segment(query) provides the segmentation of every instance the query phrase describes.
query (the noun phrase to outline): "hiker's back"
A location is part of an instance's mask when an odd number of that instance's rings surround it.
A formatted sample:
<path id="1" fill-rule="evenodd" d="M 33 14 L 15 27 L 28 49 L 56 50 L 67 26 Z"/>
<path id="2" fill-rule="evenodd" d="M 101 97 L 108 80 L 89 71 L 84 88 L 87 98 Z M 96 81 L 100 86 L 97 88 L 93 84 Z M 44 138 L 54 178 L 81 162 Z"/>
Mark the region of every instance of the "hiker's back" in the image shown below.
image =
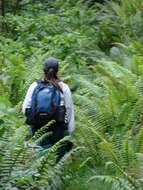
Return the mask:
<path id="1" fill-rule="evenodd" d="M 33 117 L 35 118 L 35 123 L 37 123 L 41 126 L 45 124 L 49 121 L 52 120 L 56 120 L 57 113 L 60 106 L 61 98 L 61 94 L 60 90 L 55 84 L 51 82 L 46 82 L 41 80 L 37 82 L 37 85 L 32 95 L 32 101 L 31 105 Z"/>
<path id="2" fill-rule="evenodd" d="M 62 138 L 64 134 L 65 129 L 66 130 L 71 134 L 74 130 L 74 115 L 73 104 L 70 90 L 68 86 L 68 85 L 63 82 L 60 81 L 57 76 L 58 66 L 58 61 L 54 58 L 50 58 L 45 62 L 44 71 L 44 77 L 43 79 L 33 83 L 28 90 L 28 91 L 23 104 L 23 112 L 27 114 L 27 110 L 29 110 L 28 113 L 32 119 L 30 124 L 34 132 L 33 133 L 38 129 L 47 123 L 51 120 L 55 120 L 55 124 L 47 128 L 49 130 L 53 132 L 53 136 L 57 140 L 51 140 L 55 143 L 58 140 Z"/>

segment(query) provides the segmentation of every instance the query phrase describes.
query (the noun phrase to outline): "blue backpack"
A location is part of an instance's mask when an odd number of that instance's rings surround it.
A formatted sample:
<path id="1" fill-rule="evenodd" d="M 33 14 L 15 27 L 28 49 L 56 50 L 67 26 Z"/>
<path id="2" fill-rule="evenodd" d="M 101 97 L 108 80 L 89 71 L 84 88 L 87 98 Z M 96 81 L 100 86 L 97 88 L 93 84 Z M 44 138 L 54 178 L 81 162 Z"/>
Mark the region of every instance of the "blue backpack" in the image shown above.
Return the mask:
<path id="1" fill-rule="evenodd" d="M 41 122 L 45 123 L 51 120 L 56 118 L 56 112 L 58 112 L 58 108 L 60 107 L 61 96 L 60 94 L 61 92 L 59 88 L 55 86 L 52 82 L 46 83 L 42 81 L 38 81 L 38 84 L 36 88 L 35 88 L 33 93 L 32 96 L 31 111 L 29 119 L 29 123 L 28 121 L 27 124 L 33 124 Z"/>

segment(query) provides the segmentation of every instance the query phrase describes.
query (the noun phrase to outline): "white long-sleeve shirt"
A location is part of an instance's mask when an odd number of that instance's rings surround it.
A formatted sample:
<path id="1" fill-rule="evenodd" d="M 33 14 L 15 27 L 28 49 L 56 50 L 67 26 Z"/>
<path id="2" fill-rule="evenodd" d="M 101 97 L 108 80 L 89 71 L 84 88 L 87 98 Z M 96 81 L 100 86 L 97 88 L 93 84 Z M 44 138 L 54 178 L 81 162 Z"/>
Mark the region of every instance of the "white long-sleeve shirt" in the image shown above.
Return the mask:
<path id="1" fill-rule="evenodd" d="M 64 103 L 66 108 L 66 119 L 68 123 L 68 131 L 71 135 L 73 132 L 75 127 L 74 122 L 74 108 L 72 98 L 71 92 L 68 86 L 68 85 L 63 82 L 59 82 L 59 84 L 63 92 Z M 25 112 L 26 108 L 30 108 L 31 107 L 32 97 L 33 92 L 36 86 L 38 85 L 37 82 L 35 82 L 31 84 L 28 90 L 23 103 L 22 107 L 22 111 L 25 115 Z"/>

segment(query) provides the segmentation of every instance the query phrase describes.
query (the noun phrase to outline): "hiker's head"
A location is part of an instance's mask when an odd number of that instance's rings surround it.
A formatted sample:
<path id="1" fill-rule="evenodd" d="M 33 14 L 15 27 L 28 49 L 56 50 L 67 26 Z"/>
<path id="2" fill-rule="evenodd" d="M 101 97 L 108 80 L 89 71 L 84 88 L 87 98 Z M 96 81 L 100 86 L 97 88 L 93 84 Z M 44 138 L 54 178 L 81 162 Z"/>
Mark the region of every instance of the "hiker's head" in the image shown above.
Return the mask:
<path id="1" fill-rule="evenodd" d="M 53 57 L 49 57 L 45 62 L 43 70 L 44 70 L 45 76 L 47 80 L 51 80 L 58 79 L 57 75 L 59 64 L 58 60 L 57 59 Z"/>
<path id="2" fill-rule="evenodd" d="M 44 72 L 47 73 L 48 73 L 50 69 L 53 69 L 57 74 L 58 71 L 59 63 L 57 59 L 53 57 L 49 57 L 45 62 L 44 67 Z"/>

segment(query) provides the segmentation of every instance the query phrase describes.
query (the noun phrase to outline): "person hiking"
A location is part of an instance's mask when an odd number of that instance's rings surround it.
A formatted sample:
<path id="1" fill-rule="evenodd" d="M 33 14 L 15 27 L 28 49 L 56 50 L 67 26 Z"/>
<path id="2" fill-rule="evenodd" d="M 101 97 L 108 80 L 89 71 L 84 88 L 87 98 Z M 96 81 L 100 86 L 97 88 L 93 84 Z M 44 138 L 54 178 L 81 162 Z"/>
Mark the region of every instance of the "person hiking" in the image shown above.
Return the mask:
<path id="1" fill-rule="evenodd" d="M 44 77 L 41 79 L 31 84 L 28 90 L 23 103 L 22 108 L 22 112 L 26 115 L 27 119 L 27 124 L 31 125 L 32 135 L 39 129 L 50 121 L 55 119 L 55 123 L 54 123 L 47 127 L 47 132 L 52 132 L 52 134 L 49 138 L 44 144 L 48 144 L 52 145 L 64 137 L 65 133 L 69 133 L 67 134 L 70 135 L 74 132 L 75 125 L 74 127 L 74 109 L 71 92 L 70 89 L 67 84 L 66 84 L 60 80 L 59 79 L 57 75 L 59 67 L 59 63 L 57 59 L 53 57 L 49 57 L 45 62 L 43 70 L 44 72 Z"/>

